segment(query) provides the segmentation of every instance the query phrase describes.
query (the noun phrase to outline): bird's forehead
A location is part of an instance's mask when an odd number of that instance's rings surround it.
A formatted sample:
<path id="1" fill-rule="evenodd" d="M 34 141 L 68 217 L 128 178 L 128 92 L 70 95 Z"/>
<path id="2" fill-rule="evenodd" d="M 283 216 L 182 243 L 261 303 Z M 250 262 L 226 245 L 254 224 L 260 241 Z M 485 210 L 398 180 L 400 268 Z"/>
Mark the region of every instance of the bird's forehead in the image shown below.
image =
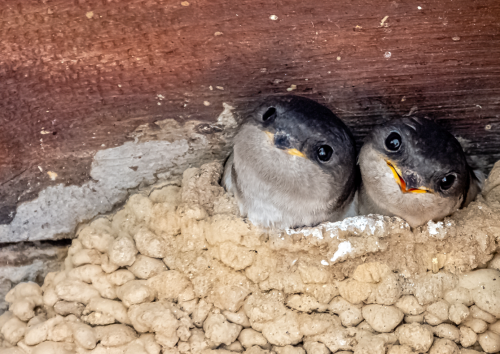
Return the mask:
<path id="1" fill-rule="evenodd" d="M 254 114 L 262 115 L 270 106 L 276 108 L 276 118 L 270 123 L 262 128 L 274 132 L 280 131 L 303 141 L 312 137 L 322 138 L 327 140 L 344 139 L 344 135 L 341 132 L 343 128 L 334 115 L 324 107 L 320 105 L 301 105 L 294 102 L 273 101 L 265 103 L 259 107 Z"/>
<path id="2" fill-rule="evenodd" d="M 380 126 L 375 129 L 372 139 L 376 149 L 384 154 L 393 161 L 405 165 L 405 167 L 414 168 L 422 172 L 435 173 L 440 171 L 447 172 L 462 172 L 466 166 L 465 156 L 459 143 L 450 133 L 441 128 L 433 122 L 422 119 L 418 120 L 414 119 L 402 119 Z M 386 150 L 385 145 L 385 141 L 391 132 L 396 132 L 400 134 L 402 139 L 402 148 L 397 152 L 393 153 Z"/>

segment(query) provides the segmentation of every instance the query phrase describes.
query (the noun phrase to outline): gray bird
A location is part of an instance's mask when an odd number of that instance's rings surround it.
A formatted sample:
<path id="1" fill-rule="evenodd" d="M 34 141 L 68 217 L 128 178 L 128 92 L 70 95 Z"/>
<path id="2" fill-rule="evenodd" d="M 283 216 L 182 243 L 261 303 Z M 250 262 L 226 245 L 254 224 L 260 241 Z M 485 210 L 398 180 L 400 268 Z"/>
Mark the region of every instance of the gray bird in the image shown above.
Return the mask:
<path id="1" fill-rule="evenodd" d="M 242 216 L 246 216 L 252 223 L 268 227 L 285 228 L 315 225 L 324 221 L 337 221 L 345 215 L 355 194 L 356 184 L 356 155 L 353 137 L 346 125 L 327 108 L 312 100 L 297 96 L 270 97 L 262 102 L 245 119 L 235 137 L 233 152 L 226 163 L 222 183 L 226 190 L 234 194 Z"/>
<path id="2" fill-rule="evenodd" d="M 481 190 L 481 182 L 466 161 L 465 155 L 460 144 L 454 136 L 430 120 L 418 118 L 402 118 L 376 127 L 366 139 L 360 151 L 359 162 L 362 179 L 357 198 L 357 213 L 363 215 L 373 213 L 391 216 L 398 216 L 404 219 L 413 227 L 420 226 L 431 220 L 440 220 L 472 201 Z"/>

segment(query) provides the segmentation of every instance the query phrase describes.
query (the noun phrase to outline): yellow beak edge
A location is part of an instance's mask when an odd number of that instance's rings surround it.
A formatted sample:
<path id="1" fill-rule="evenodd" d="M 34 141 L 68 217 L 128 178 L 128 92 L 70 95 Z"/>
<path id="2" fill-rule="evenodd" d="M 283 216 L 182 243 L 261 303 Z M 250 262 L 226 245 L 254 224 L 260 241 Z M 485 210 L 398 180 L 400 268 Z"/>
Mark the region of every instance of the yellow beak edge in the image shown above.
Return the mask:
<path id="1" fill-rule="evenodd" d="M 291 155 L 296 156 L 302 157 L 304 158 L 306 157 L 303 153 L 298 150 L 294 148 L 295 149 L 287 149 L 286 152 Z"/>
<path id="2" fill-rule="evenodd" d="M 394 164 L 387 160 L 386 161 L 386 162 L 388 166 L 391 170 L 393 174 L 394 178 L 396 182 L 400 187 L 401 191 L 404 193 L 427 193 L 431 192 L 430 190 L 424 187 L 415 188 L 411 188 L 407 189 L 406 184 L 404 180 L 401 176 L 401 172 Z"/>

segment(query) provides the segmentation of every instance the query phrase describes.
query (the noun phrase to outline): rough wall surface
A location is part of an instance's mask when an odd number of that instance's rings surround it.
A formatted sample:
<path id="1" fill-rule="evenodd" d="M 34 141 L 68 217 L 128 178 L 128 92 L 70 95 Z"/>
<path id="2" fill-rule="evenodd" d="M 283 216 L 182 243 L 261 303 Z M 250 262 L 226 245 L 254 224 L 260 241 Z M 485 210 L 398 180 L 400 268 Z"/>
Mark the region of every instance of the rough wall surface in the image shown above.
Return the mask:
<path id="1" fill-rule="evenodd" d="M 466 208 L 439 222 L 432 222 L 413 230 L 401 218 L 376 215 L 360 216 L 300 229 L 261 229 L 240 217 L 234 199 L 218 184 L 223 167 L 218 161 L 185 170 L 182 180 L 144 194 L 134 194 L 121 210 L 81 226 L 68 251 L 63 271 L 48 273 L 42 287 L 34 283 L 21 283 L 6 294 L 9 309 L 0 318 L 0 354 L 80 353 L 85 354 L 282 354 L 401 354 L 405 353 L 454 354 L 498 353 L 500 349 L 500 222 L 500 161 L 493 170 L 483 194 Z"/>
<path id="2" fill-rule="evenodd" d="M 71 191 L 82 202 L 80 206 L 63 198 L 59 201 L 76 212 L 80 221 L 124 201 L 129 187 L 155 179 L 153 169 L 145 176 L 132 169 L 133 152 L 123 162 L 124 170 L 114 169 L 125 180 L 112 182 L 96 172 L 105 159 L 135 148 L 157 161 L 159 169 L 167 168 L 187 145 L 182 139 L 190 141 L 188 131 L 164 150 L 159 142 L 138 146 L 133 145 L 130 135 L 138 126 L 168 119 L 182 123 L 193 120 L 214 124 L 222 109 L 223 101 L 238 109 L 250 99 L 263 95 L 292 92 L 315 99 L 327 105 L 351 126 L 359 142 L 372 125 L 410 112 L 434 117 L 463 140 L 470 155 L 477 156 L 490 166 L 499 156 L 500 26 L 500 2 L 493 0 L 383 1 L 256 1 L 250 0 L 136 1 L 1 0 L 0 6 L 0 190 L 0 242 L 19 240 L 61 237 L 77 222 L 64 212 L 50 225 L 44 225 L 43 218 L 30 229 L 26 224 L 25 213 L 41 212 L 55 219 L 47 210 L 52 192 Z M 204 126 L 197 133 L 212 135 L 215 129 Z M 22 204 L 38 198 L 33 205 Z M 99 205 L 108 198 L 108 206 Z"/>
<path id="3" fill-rule="evenodd" d="M 53 243 L 49 242 L 47 243 L 27 243 L 5 244 L 0 247 L 0 312 L 8 309 L 8 305 L 4 300 L 5 295 L 12 287 L 21 282 L 30 281 L 42 284 L 45 277 L 49 272 L 60 271 L 63 267 L 64 260 L 67 255 L 67 250 L 69 246 L 68 242 Z"/>
<path id="4" fill-rule="evenodd" d="M 217 159 L 222 160 L 227 156 L 229 149 L 227 134 L 231 135 L 236 123 L 231 112 L 231 107 L 226 105 L 217 122 L 212 125 L 204 124 L 194 120 L 182 125 L 173 120 L 164 120 L 151 125 L 139 126 L 133 134 L 134 140 L 117 147 L 98 151 L 93 159 L 90 172 L 91 180 L 79 186 L 59 184 L 48 187 L 39 193 L 38 198 L 20 205 L 11 224 L 0 225 L 0 235 L 2 242 L 32 241 L 63 238 L 74 233 L 77 225 L 100 214 L 105 214 L 127 199 L 134 190 L 147 188 L 147 186 L 178 178 L 186 167 Z M 209 134 L 199 133 L 203 129 L 213 131 Z"/>

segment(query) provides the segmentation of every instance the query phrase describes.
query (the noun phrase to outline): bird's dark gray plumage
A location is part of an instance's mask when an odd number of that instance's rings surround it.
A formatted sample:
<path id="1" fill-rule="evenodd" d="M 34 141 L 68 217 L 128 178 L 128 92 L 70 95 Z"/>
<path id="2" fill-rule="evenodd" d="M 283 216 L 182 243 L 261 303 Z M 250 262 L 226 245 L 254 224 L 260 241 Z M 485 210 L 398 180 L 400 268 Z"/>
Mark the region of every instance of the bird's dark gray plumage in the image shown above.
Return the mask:
<path id="1" fill-rule="evenodd" d="M 362 181 L 358 192 L 357 211 L 360 215 L 374 213 L 402 217 L 413 227 L 419 226 L 431 220 L 440 220 L 472 201 L 480 191 L 480 182 L 472 169 L 467 163 L 462 147 L 454 136 L 430 120 L 419 118 L 402 118 L 376 127 L 366 139 L 358 157 Z"/>
<path id="2" fill-rule="evenodd" d="M 352 135 L 344 123 L 327 108 L 312 100 L 297 96 L 269 97 L 259 104 L 245 119 L 235 137 L 233 152 L 226 163 L 222 183 L 227 190 L 235 195 L 242 215 L 254 223 L 262 226 L 283 228 L 315 225 L 324 221 L 335 221 L 344 217 L 352 201 L 356 189 L 355 147 Z"/>

